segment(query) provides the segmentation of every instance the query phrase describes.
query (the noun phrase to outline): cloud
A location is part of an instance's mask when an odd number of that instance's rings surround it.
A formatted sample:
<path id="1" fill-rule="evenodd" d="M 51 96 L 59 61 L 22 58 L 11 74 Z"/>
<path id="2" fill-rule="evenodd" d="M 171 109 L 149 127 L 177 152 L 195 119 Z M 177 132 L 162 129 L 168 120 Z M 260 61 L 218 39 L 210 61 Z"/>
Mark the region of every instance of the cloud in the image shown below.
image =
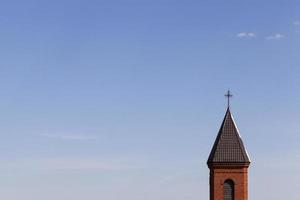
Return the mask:
<path id="1" fill-rule="evenodd" d="M 267 40 L 279 40 L 284 38 L 285 36 L 283 34 L 277 33 L 273 35 L 271 35 L 266 37 Z"/>
<path id="2" fill-rule="evenodd" d="M 89 140 L 94 139 L 96 138 L 88 135 L 78 134 L 56 134 L 42 133 L 44 134 L 40 134 L 40 136 L 46 137 L 54 139 L 67 140 Z"/>
<path id="3" fill-rule="evenodd" d="M 40 167 L 42 170 L 53 171 L 112 171 L 128 169 L 131 167 L 129 166 L 128 166 L 123 163 L 121 163 L 117 161 L 113 161 L 109 160 L 109 161 L 104 160 L 90 159 L 47 159 L 40 161 Z"/>
<path id="4" fill-rule="evenodd" d="M 88 158 L 45 158 L 43 159 L 33 159 L 7 160 L 3 161 L 4 165 L 0 166 L 0 174 L 4 173 L 5 174 L 10 173 L 21 172 L 25 173 L 34 172 L 64 172 L 62 173 L 69 172 L 86 172 L 109 171 L 119 171 L 124 170 L 139 169 L 138 165 L 133 165 L 126 160 L 118 159 L 110 159 Z"/>
<path id="5" fill-rule="evenodd" d="M 300 21 L 296 20 L 298 21 L 295 21 L 292 23 L 296 26 L 300 26 Z"/>
<path id="6" fill-rule="evenodd" d="M 256 33 L 252 32 L 240 32 L 242 33 L 238 33 L 236 36 L 239 38 L 252 38 L 256 37 Z"/>

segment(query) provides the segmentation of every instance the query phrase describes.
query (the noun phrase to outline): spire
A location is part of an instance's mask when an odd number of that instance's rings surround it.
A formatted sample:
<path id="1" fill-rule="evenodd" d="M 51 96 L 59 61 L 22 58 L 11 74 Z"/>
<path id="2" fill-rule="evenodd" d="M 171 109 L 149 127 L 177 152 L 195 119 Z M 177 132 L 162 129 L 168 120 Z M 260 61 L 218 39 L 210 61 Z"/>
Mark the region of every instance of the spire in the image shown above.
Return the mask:
<path id="1" fill-rule="evenodd" d="M 208 165 L 213 164 L 235 164 L 248 165 L 250 164 L 250 160 L 238 131 L 237 127 L 235 123 L 229 107 L 228 107 L 223 121 L 216 139 L 214 144 L 207 162 Z"/>

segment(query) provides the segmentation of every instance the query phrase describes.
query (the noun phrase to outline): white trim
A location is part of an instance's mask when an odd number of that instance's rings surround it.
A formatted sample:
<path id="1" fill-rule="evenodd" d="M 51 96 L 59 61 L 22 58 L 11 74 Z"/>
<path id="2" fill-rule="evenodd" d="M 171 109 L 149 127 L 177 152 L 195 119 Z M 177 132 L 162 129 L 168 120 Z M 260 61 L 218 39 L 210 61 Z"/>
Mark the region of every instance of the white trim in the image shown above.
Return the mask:
<path id="1" fill-rule="evenodd" d="M 238 134 L 242 141 L 242 138 L 240 134 L 239 130 L 236 124 L 233 116 L 229 110 L 230 114 L 231 117 L 233 122 Z M 250 162 L 251 162 L 251 160 L 246 148 L 244 144 L 242 145 L 244 145 L 244 149 L 247 155 Z"/>

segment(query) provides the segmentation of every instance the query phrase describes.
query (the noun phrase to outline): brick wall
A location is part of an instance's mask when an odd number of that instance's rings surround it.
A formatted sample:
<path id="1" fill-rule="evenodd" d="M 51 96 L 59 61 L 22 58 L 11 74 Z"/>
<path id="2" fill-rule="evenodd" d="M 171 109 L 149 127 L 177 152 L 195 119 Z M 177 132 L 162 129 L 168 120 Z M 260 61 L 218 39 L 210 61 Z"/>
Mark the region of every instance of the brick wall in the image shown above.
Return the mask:
<path id="1" fill-rule="evenodd" d="M 225 181 L 229 179 L 233 181 L 234 183 L 234 200 L 248 200 L 248 166 L 224 166 L 220 167 L 214 166 L 210 168 L 210 200 L 223 200 L 223 186 Z"/>

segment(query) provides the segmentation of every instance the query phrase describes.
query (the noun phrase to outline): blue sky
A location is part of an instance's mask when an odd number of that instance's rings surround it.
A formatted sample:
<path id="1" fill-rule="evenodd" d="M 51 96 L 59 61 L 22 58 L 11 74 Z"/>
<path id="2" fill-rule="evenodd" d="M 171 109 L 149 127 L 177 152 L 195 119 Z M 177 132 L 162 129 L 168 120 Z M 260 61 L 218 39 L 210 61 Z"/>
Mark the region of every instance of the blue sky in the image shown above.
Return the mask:
<path id="1" fill-rule="evenodd" d="M 232 101 L 232 111 L 253 163 L 250 169 L 250 199 L 261 200 L 269 199 L 278 200 L 286 199 L 287 193 L 290 199 L 298 199 L 300 156 L 299 138 L 300 100 L 299 86 L 300 82 L 300 2 L 279 0 L 225 1 L 175 1 L 162 0 L 84 1 L 80 0 L 24 1 L 9 0 L 0 2 L 0 111 L 0 196 L 6 200 L 64 200 L 68 198 L 76 200 L 88 199 L 123 200 L 189 200 L 208 199 L 208 172 L 206 161 L 226 109 L 226 101 L 223 95 L 229 87 L 235 95 Z M 289 183 L 286 187 L 276 182 Z"/>

